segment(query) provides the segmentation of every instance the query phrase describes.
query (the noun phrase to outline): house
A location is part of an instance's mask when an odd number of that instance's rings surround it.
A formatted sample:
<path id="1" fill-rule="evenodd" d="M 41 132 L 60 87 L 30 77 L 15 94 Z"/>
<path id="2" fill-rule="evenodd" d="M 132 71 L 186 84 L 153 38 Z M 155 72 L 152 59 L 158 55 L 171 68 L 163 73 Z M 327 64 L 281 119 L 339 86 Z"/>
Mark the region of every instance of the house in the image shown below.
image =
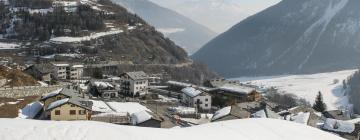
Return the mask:
<path id="1" fill-rule="evenodd" d="M 151 112 L 147 111 L 142 111 L 134 113 L 131 116 L 131 121 L 132 125 L 143 127 L 148 127 L 161 128 L 161 124 L 163 121 L 163 119 L 157 115 Z"/>
<path id="2" fill-rule="evenodd" d="M 84 67 L 84 65 L 73 65 L 71 66 L 70 67 L 70 72 L 69 72 L 70 74 L 67 79 L 74 80 L 81 79 L 83 75 Z"/>
<path id="3" fill-rule="evenodd" d="M 328 118 L 339 120 L 349 120 L 351 119 L 350 115 L 347 111 L 339 110 L 329 110 L 331 111 L 326 111 L 323 113 L 323 117 Z"/>
<path id="4" fill-rule="evenodd" d="M 360 125 L 345 121 L 341 120 L 331 119 L 332 118 L 327 118 L 324 123 L 321 127 L 322 130 L 337 134 L 342 137 L 351 140 L 359 140 L 360 132 Z"/>
<path id="5" fill-rule="evenodd" d="M 216 96 L 225 97 L 229 97 L 235 99 L 237 103 L 244 102 L 248 102 L 261 101 L 262 97 L 262 95 L 253 88 L 241 85 L 228 84 L 224 84 L 224 85 L 216 89 L 211 91 L 210 93 L 215 95 Z"/>
<path id="6" fill-rule="evenodd" d="M 183 89 L 182 90 L 182 95 L 181 102 L 187 106 L 190 107 L 194 107 L 199 109 L 200 110 L 210 110 L 211 108 L 212 100 L 210 94 L 201 90 L 193 88 L 194 87 L 187 87 Z"/>
<path id="7" fill-rule="evenodd" d="M 43 63 L 45 64 L 35 64 L 30 66 L 24 70 L 24 72 L 30 75 L 36 79 L 40 81 L 42 81 L 48 83 L 52 80 L 52 75 L 54 71 L 54 69 L 53 65 L 48 63 Z"/>
<path id="8" fill-rule="evenodd" d="M 238 119 L 250 118 L 250 112 L 246 111 L 235 105 L 231 106 L 225 107 L 215 112 L 214 116 L 212 117 L 211 122 L 215 122 L 222 121 Z"/>
<path id="9" fill-rule="evenodd" d="M 139 72 L 130 72 L 124 73 L 119 76 L 121 80 L 120 79 L 121 92 L 124 94 L 132 96 L 143 95 L 147 94 L 148 92 L 148 78 L 147 74 L 142 71 L 137 71 Z"/>
<path id="10" fill-rule="evenodd" d="M 315 113 L 316 111 L 309 107 L 301 106 L 296 106 L 298 107 L 290 108 L 290 109 L 279 112 L 278 113 L 279 115 L 283 117 L 284 121 L 285 120 L 296 122 L 302 124 L 308 125 L 310 126 L 317 127 L 317 123 L 320 121 L 321 117 L 320 117 Z"/>
<path id="11" fill-rule="evenodd" d="M 119 93 L 120 89 L 119 85 L 117 85 L 114 83 L 112 83 L 104 81 L 99 81 L 91 80 L 88 85 L 89 93 L 94 96 L 100 96 L 100 97 L 109 99 L 110 98 L 115 98 L 119 97 Z"/>
<path id="12" fill-rule="evenodd" d="M 58 100 L 51 103 L 49 105 L 45 110 L 48 117 L 48 119 L 52 120 L 61 121 L 82 120 L 90 120 L 91 118 L 91 104 L 88 104 L 88 102 L 79 98 L 63 98 L 65 99 Z"/>
<path id="13" fill-rule="evenodd" d="M 76 93 L 78 92 L 70 89 L 65 88 L 61 88 L 59 89 L 58 89 L 42 96 L 40 100 L 44 105 L 44 110 L 46 110 L 51 103 L 56 101 L 59 100 L 66 98 L 77 98 L 84 97 L 84 95 Z"/>

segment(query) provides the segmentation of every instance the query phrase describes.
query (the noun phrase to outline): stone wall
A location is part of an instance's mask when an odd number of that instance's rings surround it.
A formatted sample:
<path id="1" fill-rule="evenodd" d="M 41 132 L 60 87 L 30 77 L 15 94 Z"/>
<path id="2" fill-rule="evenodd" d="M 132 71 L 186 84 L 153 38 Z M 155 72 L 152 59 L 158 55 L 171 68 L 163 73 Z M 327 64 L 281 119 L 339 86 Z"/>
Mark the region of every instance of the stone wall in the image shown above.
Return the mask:
<path id="1" fill-rule="evenodd" d="M 64 88 L 66 86 L 62 85 L 57 85 L 55 86 L 31 86 L 17 87 L 9 88 L 11 87 L 5 88 L 0 88 L 0 97 L 13 98 L 19 98 L 29 96 L 40 96 L 44 94 L 46 94 L 50 92 L 60 88 Z"/>

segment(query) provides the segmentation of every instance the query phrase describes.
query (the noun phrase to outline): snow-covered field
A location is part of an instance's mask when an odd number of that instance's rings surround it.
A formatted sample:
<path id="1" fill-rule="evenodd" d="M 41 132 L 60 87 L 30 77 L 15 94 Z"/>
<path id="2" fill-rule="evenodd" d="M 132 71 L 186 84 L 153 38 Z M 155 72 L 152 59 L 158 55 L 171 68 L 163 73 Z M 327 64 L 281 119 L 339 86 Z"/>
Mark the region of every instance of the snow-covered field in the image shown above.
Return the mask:
<path id="1" fill-rule="evenodd" d="M 197 139 L 202 140 L 219 140 L 226 139 L 249 140 L 343 140 L 343 139 L 333 134 L 325 132 L 315 128 L 300 124 L 274 119 L 247 119 L 227 121 L 217 123 L 213 123 L 186 128 L 168 129 L 149 128 L 117 125 L 106 123 L 87 121 L 42 121 L 18 119 L 0 119 L 0 139 L 3 140 L 59 140 L 97 140 L 101 139 L 108 140 L 117 140 L 121 139 L 128 140 L 180 140 L 189 139 L 193 140 Z"/>
<path id="2" fill-rule="evenodd" d="M 268 88 L 273 87 L 277 88 L 280 92 L 293 94 L 301 98 L 305 99 L 311 103 L 314 103 L 316 96 L 320 90 L 324 97 L 324 101 L 327 105 L 329 110 L 348 106 L 348 98 L 344 95 L 345 91 L 342 85 L 342 81 L 351 75 L 357 70 L 346 70 L 344 71 L 333 72 L 327 73 L 322 73 L 307 75 L 294 75 L 280 76 L 258 77 L 252 77 L 254 78 L 249 77 L 237 78 L 236 79 L 243 83 L 247 83 L 258 86 L 262 88 Z"/>
<path id="3" fill-rule="evenodd" d="M 59 37 L 51 38 L 50 41 L 55 42 L 65 43 L 78 42 L 87 41 L 98 38 L 105 36 L 117 34 L 124 32 L 121 30 L 111 30 L 113 31 L 100 32 L 89 35 L 91 36 L 77 37 L 67 37 L 69 36 Z"/>
<path id="4" fill-rule="evenodd" d="M 0 50 L 5 49 L 17 49 L 21 46 L 20 45 L 12 43 L 8 43 L 0 42 Z"/>

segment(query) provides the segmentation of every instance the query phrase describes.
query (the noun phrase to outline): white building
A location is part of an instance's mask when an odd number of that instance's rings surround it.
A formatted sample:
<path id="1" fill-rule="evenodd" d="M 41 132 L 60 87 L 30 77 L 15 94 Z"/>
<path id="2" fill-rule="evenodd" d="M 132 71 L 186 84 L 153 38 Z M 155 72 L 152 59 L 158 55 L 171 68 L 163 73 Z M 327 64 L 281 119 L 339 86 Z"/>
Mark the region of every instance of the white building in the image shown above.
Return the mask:
<path id="1" fill-rule="evenodd" d="M 121 92 L 125 94 L 132 95 L 132 96 L 139 95 L 144 95 L 148 93 L 148 78 L 147 74 L 142 71 L 137 71 L 139 72 L 129 72 L 121 74 L 120 77 Z"/>
<path id="2" fill-rule="evenodd" d="M 183 91 L 181 102 L 188 106 L 189 107 L 195 107 L 195 108 L 199 107 L 199 109 L 206 110 L 210 110 L 211 108 L 211 102 L 212 104 L 211 96 L 207 93 L 203 91 L 196 89 L 192 87 L 187 87 L 183 89 L 182 88 L 182 93 Z"/>
<path id="3" fill-rule="evenodd" d="M 83 71 L 84 67 L 83 65 L 72 65 L 68 63 L 61 63 L 55 62 L 51 64 L 53 64 L 55 68 L 54 69 L 54 73 L 53 75 L 55 79 L 62 80 L 76 80 L 81 79 L 82 75 L 83 75 Z"/>

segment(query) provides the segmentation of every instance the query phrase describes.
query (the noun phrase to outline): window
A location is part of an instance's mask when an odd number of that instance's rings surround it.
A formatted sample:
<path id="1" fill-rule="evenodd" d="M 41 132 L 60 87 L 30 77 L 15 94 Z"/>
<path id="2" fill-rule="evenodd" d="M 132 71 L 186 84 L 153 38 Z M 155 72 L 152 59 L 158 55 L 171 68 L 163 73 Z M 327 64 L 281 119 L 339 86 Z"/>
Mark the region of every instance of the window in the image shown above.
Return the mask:
<path id="1" fill-rule="evenodd" d="M 59 100 L 63 99 L 60 97 L 55 98 L 58 100 Z"/>
<path id="2" fill-rule="evenodd" d="M 79 111 L 79 115 L 83 115 L 87 112 L 84 110 L 79 110 L 78 113 Z"/>
<path id="3" fill-rule="evenodd" d="M 208 104 L 205 104 L 205 107 L 208 107 Z"/>
<path id="4" fill-rule="evenodd" d="M 206 98 L 205 100 L 207 103 L 208 99 L 208 98 Z"/>
<path id="5" fill-rule="evenodd" d="M 71 107 L 75 107 L 75 105 L 71 105 Z"/>
<path id="6" fill-rule="evenodd" d="M 70 115 L 76 115 L 76 110 L 70 110 Z"/>
<path id="7" fill-rule="evenodd" d="M 60 115 L 61 111 L 60 113 L 60 110 L 55 110 L 55 115 Z"/>

